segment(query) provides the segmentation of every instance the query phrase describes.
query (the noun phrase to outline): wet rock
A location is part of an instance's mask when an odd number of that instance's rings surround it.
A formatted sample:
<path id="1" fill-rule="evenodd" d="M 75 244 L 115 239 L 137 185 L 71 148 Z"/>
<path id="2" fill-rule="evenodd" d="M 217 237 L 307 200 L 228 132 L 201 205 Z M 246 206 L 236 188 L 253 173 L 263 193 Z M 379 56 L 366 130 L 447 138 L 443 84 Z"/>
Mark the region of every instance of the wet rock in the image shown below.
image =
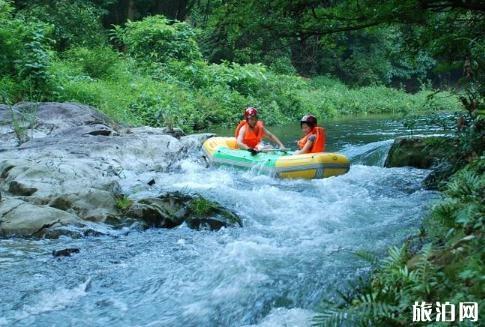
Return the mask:
<path id="1" fill-rule="evenodd" d="M 141 220 L 148 227 L 156 227 L 171 228 L 179 225 L 184 221 L 180 218 L 167 211 L 163 204 L 163 202 L 156 198 L 147 198 L 149 199 L 144 199 L 131 205 L 126 214 L 129 217 Z"/>
<path id="2" fill-rule="evenodd" d="M 42 237 L 49 229 L 64 225 L 80 223 L 80 219 L 76 216 L 67 212 L 47 206 L 43 206 L 35 205 L 19 199 L 13 198 L 6 198 L 2 203 L 0 207 L 0 236 L 31 236 L 33 235 Z"/>
<path id="3" fill-rule="evenodd" d="M 173 192 L 162 195 L 157 198 L 147 198 L 139 200 L 132 205 L 127 212 L 127 216 L 142 220 L 149 227 L 160 227 L 169 228 L 177 226 L 185 222 L 188 227 L 195 229 L 204 229 L 217 230 L 223 227 L 238 226 L 242 227 L 242 221 L 236 214 L 224 208 L 217 203 L 206 199 L 198 195 L 189 195 L 178 192 Z"/>
<path id="4" fill-rule="evenodd" d="M 238 216 L 233 212 L 223 207 L 219 204 L 208 200 L 200 196 L 196 196 L 188 203 L 188 213 L 186 218 L 186 222 L 189 227 L 193 229 L 204 229 L 217 230 L 223 227 L 237 226 L 242 227 L 242 222 L 239 216 Z"/>
<path id="5" fill-rule="evenodd" d="M 49 206 L 72 213 L 84 220 L 96 222 L 103 222 L 110 216 L 115 215 L 119 212 L 116 206 L 116 200 L 112 193 L 110 192 L 98 189 L 89 189 L 81 192 L 65 194 L 55 197 L 49 204 Z"/>
<path id="6" fill-rule="evenodd" d="M 81 249 L 77 248 L 65 248 L 67 249 L 57 250 L 53 250 L 52 255 L 55 257 L 63 257 L 70 256 L 75 253 L 79 253 Z"/>
<path id="7" fill-rule="evenodd" d="M 156 173 L 165 172 L 174 167 L 180 159 L 200 149 L 201 143 L 212 134 L 185 136 L 182 130 L 175 129 L 144 127 L 130 128 L 122 127 L 92 107 L 73 103 L 21 103 L 11 107 L 0 105 L 0 190 L 1 194 L 0 217 L 0 236 L 16 235 L 45 237 L 74 236 L 84 235 L 86 230 L 70 228 L 66 226 L 84 226 L 90 222 L 99 222 L 123 224 L 125 209 L 121 210 L 117 205 L 119 199 L 124 198 L 125 193 L 121 185 L 130 185 L 130 180 L 148 173 L 151 177 L 147 179 L 150 186 L 156 182 Z M 154 198 L 136 202 L 127 211 L 146 226 L 173 227 L 187 221 L 187 201 Z M 30 119 L 36 123 L 27 125 L 29 140 L 19 146 L 12 125 L 12 113 Z M 207 220 L 195 221 L 190 226 L 200 226 L 206 224 Z"/>
<path id="8" fill-rule="evenodd" d="M 402 137 L 396 138 L 387 156 L 384 166 L 388 168 L 395 167 L 402 167 L 407 166 L 424 169 L 428 169 L 449 160 L 451 154 L 455 152 L 456 143 L 455 143 L 454 139 L 447 137 L 438 137 L 412 136 L 410 137 Z"/>
<path id="9" fill-rule="evenodd" d="M 181 140 L 183 147 L 189 150 L 198 150 L 200 149 L 202 144 L 208 139 L 217 135 L 213 133 L 199 133 L 197 134 L 193 134 L 186 136 L 182 137 Z"/>
<path id="10" fill-rule="evenodd" d="M 60 196 L 55 198 L 49 203 L 49 207 L 50 206 L 57 209 L 65 211 L 69 210 L 72 206 L 72 202 L 67 198 L 64 196 Z"/>
<path id="11" fill-rule="evenodd" d="M 424 188 L 430 190 L 438 190 L 444 183 L 448 181 L 451 176 L 457 171 L 458 167 L 448 162 L 442 162 L 442 163 L 433 168 L 432 172 L 424 179 L 423 184 Z"/>
<path id="12" fill-rule="evenodd" d="M 35 187 L 29 187 L 23 184 L 16 181 L 11 181 L 13 182 L 10 182 L 8 191 L 14 195 L 27 196 L 34 194 L 37 190 Z"/>

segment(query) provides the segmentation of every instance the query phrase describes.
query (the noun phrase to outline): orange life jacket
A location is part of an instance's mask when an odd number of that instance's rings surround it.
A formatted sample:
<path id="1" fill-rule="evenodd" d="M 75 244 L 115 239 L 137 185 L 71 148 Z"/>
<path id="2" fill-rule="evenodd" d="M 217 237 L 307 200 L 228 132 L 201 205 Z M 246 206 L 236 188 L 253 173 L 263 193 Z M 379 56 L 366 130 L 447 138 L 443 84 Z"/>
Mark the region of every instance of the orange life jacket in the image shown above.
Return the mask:
<path id="1" fill-rule="evenodd" d="M 262 139 L 265 135 L 264 128 L 264 124 L 262 121 L 258 121 L 255 126 L 254 128 L 251 128 L 248 123 L 244 120 L 240 122 L 235 131 L 235 136 L 237 140 L 239 133 L 240 129 L 244 126 L 246 126 L 245 134 L 244 136 L 243 143 L 248 146 L 252 148 L 256 147 L 261 141 Z"/>
<path id="2" fill-rule="evenodd" d="M 317 126 L 313 128 L 311 132 L 304 136 L 303 138 L 298 141 L 298 145 L 301 150 L 304 147 L 307 142 L 308 138 L 313 135 L 316 135 L 316 138 L 312 145 L 311 149 L 310 149 L 309 153 L 314 153 L 323 152 L 325 151 L 326 135 L 325 129 Z"/>

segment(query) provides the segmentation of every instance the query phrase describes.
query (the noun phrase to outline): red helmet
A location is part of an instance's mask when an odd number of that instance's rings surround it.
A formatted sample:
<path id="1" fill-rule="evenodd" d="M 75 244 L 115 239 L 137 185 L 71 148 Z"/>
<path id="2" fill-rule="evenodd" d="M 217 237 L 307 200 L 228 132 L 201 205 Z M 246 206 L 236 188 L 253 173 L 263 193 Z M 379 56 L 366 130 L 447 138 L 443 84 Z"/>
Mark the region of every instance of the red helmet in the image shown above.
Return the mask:
<path id="1" fill-rule="evenodd" d="M 256 116 L 257 116 L 258 113 L 256 108 L 252 107 L 247 107 L 249 108 L 246 108 L 244 115 L 244 117 L 246 120 L 251 117 Z"/>
<path id="2" fill-rule="evenodd" d="M 311 128 L 315 127 L 317 124 L 317 120 L 315 116 L 308 114 L 304 116 L 303 116 L 301 120 L 300 121 L 300 125 L 304 123 L 308 124 Z"/>

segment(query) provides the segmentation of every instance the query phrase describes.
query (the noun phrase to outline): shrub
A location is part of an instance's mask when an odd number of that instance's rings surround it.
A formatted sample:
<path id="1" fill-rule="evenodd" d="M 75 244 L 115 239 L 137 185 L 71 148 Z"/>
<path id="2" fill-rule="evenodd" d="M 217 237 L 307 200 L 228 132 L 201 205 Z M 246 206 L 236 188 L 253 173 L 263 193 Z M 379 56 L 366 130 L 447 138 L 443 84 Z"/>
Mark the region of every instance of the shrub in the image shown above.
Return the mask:
<path id="1" fill-rule="evenodd" d="M 73 1 L 69 0 L 58 0 L 60 1 L 45 2 L 45 4 L 34 4 L 19 12 L 26 17 L 25 19 L 30 21 L 32 18 L 50 24 L 54 27 L 53 37 L 56 41 L 55 46 L 57 50 L 62 51 L 74 46 L 78 46 L 91 47 L 100 45 L 105 42 L 105 37 L 101 21 L 101 11 L 88 1 L 83 1 L 77 0 Z"/>
<path id="2" fill-rule="evenodd" d="M 82 72 L 93 78 L 107 78 L 115 74 L 120 62 L 120 57 L 118 53 L 109 47 L 105 46 L 91 48 L 80 47 L 72 48 L 65 53 L 65 58 L 74 64 L 79 66 Z"/>
<path id="3" fill-rule="evenodd" d="M 196 33 L 187 23 L 175 21 L 170 21 L 161 15 L 148 17 L 142 20 L 133 22 L 129 21 L 124 28 L 117 26 L 114 31 L 115 35 L 126 48 L 129 55 L 148 63 L 154 62 L 163 63 L 173 59 L 188 62 L 201 59 L 202 56 L 195 38 Z"/>
<path id="4" fill-rule="evenodd" d="M 15 18 L 8 2 L 0 1 L 0 75 L 3 75 L 2 82 L 2 88 L 3 92 L 14 92 L 8 96 L 13 99 L 34 96 L 39 99 L 50 93 L 51 85 L 48 71 L 52 55 L 50 48 L 51 42 L 50 35 L 52 31 L 52 26 L 42 23 L 34 21 L 26 21 L 20 18 Z M 20 87 L 10 85 L 10 81 L 15 81 Z"/>

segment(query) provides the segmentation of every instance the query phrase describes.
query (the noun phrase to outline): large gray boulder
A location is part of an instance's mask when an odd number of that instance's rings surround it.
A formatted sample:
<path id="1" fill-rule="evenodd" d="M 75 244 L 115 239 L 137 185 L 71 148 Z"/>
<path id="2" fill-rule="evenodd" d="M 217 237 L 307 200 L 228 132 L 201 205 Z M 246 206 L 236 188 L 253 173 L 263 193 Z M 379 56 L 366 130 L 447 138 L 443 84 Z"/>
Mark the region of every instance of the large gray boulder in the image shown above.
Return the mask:
<path id="1" fill-rule="evenodd" d="M 11 107 L 0 105 L 0 222 L 0 235 L 33 235 L 39 229 L 46 230 L 42 235 L 55 235 L 47 232 L 49 228 L 73 223 L 102 222 L 119 221 L 122 213 L 117 202 L 126 195 L 127 191 L 123 186 L 138 176 L 166 172 L 176 167 L 179 160 L 185 157 L 196 148 L 200 148 L 200 142 L 211 135 L 184 136 L 182 131 L 175 129 L 144 127 L 130 128 L 118 125 L 106 116 L 91 107 L 72 103 L 22 103 Z M 20 205 L 13 211 L 6 210 L 13 202 Z"/>

